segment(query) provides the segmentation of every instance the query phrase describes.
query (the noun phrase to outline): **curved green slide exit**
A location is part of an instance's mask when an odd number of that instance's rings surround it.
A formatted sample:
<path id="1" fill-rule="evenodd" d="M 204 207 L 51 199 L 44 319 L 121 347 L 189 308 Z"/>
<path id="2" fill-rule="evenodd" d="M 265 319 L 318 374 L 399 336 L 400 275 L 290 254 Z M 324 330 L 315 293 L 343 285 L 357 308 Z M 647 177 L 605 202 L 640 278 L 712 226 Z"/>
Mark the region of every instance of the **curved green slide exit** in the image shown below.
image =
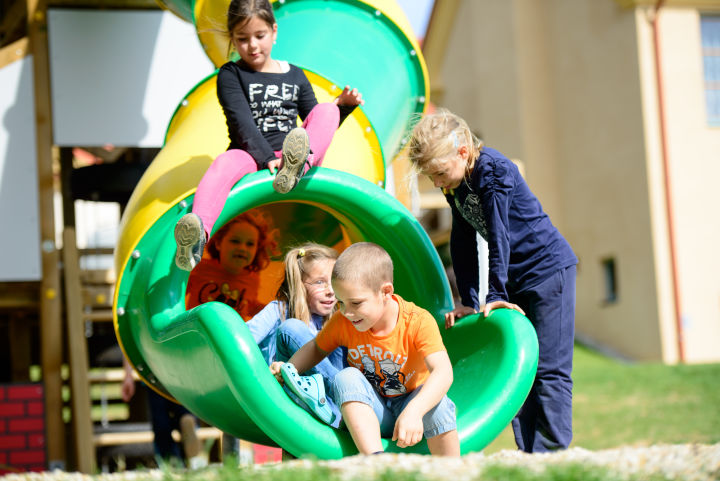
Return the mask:
<path id="1" fill-rule="evenodd" d="M 189 274 L 174 267 L 173 227 L 180 217 L 190 211 L 196 186 L 213 158 L 227 147 L 225 125 L 211 82 L 206 81 L 187 96 L 170 124 L 166 143 L 139 183 L 124 212 L 114 259 L 118 276 L 114 302 L 114 324 L 122 350 L 142 379 L 154 390 L 185 405 L 201 419 L 233 435 L 254 442 L 280 446 L 296 456 L 311 454 L 323 459 L 337 458 L 357 452 L 348 433 L 322 424 L 290 400 L 270 373 L 243 320 L 227 305 L 211 302 L 186 311 L 184 296 Z M 383 163 L 393 158 L 402 145 L 402 137 L 412 116 L 425 110 L 428 77 L 419 49 L 398 6 L 391 0 L 287 0 L 274 2 L 280 37 L 273 53 L 304 68 L 319 98 L 331 99 L 346 82 L 359 88 L 367 102 L 347 119 L 336 135 L 321 168 L 312 168 L 291 193 L 281 196 L 272 189 L 272 176 L 266 171 L 248 175 L 234 186 L 215 229 L 240 213 L 257 208 L 269 212 L 286 245 L 309 240 L 341 247 L 360 240 L 381 244 L 394 259 L 396 292 L 430 311 L 440 321 L 453 302 L 444 269 L 426 233 L 408 210 L 377 185 L 384 185 Z M 476 315 L 463 319 L 450 330 L 441 329 L 454 369 L 454 383 L 448 395 L 457 405 L 458 428 L 463 453 L 481 450 L 508 424 L 527 396 L 535 375 L 538 347 L 533 327 L 525 317 L 514 311 L 498 310 L 486 319 Z M 223 64 L 227 41 L 215 36 L 229 0 L 158 0 L 178 15 L 195 23 L 202 43 L 215 65 Z M 424 442 L 403 452 L 428 452 Z M 399 451 L 393 442 L 383 441 L 389 451 Z"/>
<path id="2" fill-rule="evenodd" d="M 122 274 L 117 296 L 117 329 L 128 357 L 154 387 L 174 397 L 202 419 L 238 437 L 263 444 L 277 444 L 296 456 L 311 454 L 323 459 L 336 458 L 357 452 L 348 433 L 325 426 L 291 401 L 270 373 L 244 322 L 231 307 L 213 301 L 185 312 L 184 291 L 188 274 L 174 267 L 174 241 L 170 233 L 175 222 L 189 209 L 179 205 L 160 218 L 141 240 Z M 400 203 L 375 185 L 350 174 L 316 167 L 285 197 L 273 192 L 271 176 L 265 172 L 249 175 L 236 185 L 219 222 L 224 223 L 236 214 L 257 207 L 283 203 L 316 204 L 312 199 L 322 199 L 322 209 L 336 219 L 351 242 L 369 240 L 384 246 L 394 260 L 396 292 L 426 308 L 438 318 L 451 307 L 451 296 L 441 263 L 423 228 Z M 456 403 L 462 453 L 481 450 L 505 427 L 525 399 L 534 378 L 537 359 L 537 343 L 534 331 L 528 320 L 514 311 L 500 310 L 483 319 L 480 315 L 464 319 L 450 330 L 441 329 L 454 369 L 455 380 L 448 396 Z M 427 452 L 425 442 L 403 452 Z M 389 452 L 399 449 L 385 441 Z"/>

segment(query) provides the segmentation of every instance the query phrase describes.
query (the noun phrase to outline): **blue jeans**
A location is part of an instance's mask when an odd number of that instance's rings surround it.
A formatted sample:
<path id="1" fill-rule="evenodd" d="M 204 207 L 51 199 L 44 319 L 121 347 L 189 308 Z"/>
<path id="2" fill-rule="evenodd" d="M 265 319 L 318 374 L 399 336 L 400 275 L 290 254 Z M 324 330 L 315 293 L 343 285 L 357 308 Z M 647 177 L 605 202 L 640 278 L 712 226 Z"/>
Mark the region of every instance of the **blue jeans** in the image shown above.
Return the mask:
<path id="1" fill-rule="evenodd" d="M 287 362 L 301 347 L 315 338 L 315 334 L 313 334 L 305 323 L 297 319 L 290 318 L 282 322 L 276 333 L 277 342 L 276 361 Z M 323 378 L 327 401 L 335 416 L 335 420 L 331 425 L 337 428 L 340 422 L 341 415 L 338 407 L 330 397 L 333 379 L 339 371 L 347 367 L 347 348 L 338 348 L 332 352 L 324 359 L 314 367 L 307 371 L 299 374 L 308 375 L 319 373 Z M 285 386 L 285 390 L 300 406 L 305 408 L 304 403 L 298 401 Z"/>
<path id="2" fill-rule="evenodd" d="M 574 321 L 576 265 L 560 270 L 539 285 L 510 296 L 510 302 L 518 304 L 535 327 L 539 344 L 539 358 L 536 378 L 527 399 L 512 422 L 517 447 L 526 452 L 543 452 L 567 448 L 572 440 L 572 389 L 573 383 L 571 377 L 574 342 Z"/>
<path id="3" fill-rule="evenodd" d="M 359 369 L 352 367 L 348 367 L 339 372 L 334 381 L 333 398 L 338 405 L 355 401 L 369 405 L 373 410 L 379 421 L 381 434 L 384 437 L 392 437 L 396 420 L 407 405 L 421 390 L 421 385 L 411 392 L 400 396 L 389 398 L 381 396 L 372 386 Z M 429 438 L 457 429 L 456 421 L 455 404 L 445 395 L 440 402 L 423 416 L 424 437 Z"/>

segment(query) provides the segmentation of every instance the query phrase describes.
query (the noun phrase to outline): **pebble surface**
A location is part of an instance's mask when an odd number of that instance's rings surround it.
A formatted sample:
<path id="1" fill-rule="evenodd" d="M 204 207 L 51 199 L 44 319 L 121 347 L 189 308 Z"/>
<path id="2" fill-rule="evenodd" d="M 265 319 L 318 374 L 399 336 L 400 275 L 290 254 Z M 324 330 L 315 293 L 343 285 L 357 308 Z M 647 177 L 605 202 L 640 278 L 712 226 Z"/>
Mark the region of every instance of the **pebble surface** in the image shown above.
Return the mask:
<path id="1" fill-rule="evenodd" d="M 549 466 L 576 463 L 586 466 L 594 465 L 617 473 L 620 479 L 633 476 L 660 475 L 670 480 L 695 481 L 720 481 L 720 443 L 711 445 L 700 444 L 658 445 L 647 447 L 626 447 L 597 451 L 591 451 L 578 447 L 559 452 L 544 454 L 528 454 L 512 450 L 506 450 L 490 455 L 474 453 L 458 458 L 446 458 L 399 454 L 386 454 L 378 456 L 352 456 L 340 460 L 322 461 L 296 460 L 270 466 L 259 466 L 252 469 L 302 468 L 319 465 L 327 467 L 345 480 L 367 480 L 391 470 L 421 473 L 426 479 L 462 481 L 475 479 L 482 470 L 491 465 L 516 466 L 539 472 Z M 4 481 L 139 481 L 168 479 L 168 473 L 160 470 L 150 470 L 96 475 L 92 476 L 79 473 L 57 471 L 51 472 L 10 474 L 0 477 Z"/>

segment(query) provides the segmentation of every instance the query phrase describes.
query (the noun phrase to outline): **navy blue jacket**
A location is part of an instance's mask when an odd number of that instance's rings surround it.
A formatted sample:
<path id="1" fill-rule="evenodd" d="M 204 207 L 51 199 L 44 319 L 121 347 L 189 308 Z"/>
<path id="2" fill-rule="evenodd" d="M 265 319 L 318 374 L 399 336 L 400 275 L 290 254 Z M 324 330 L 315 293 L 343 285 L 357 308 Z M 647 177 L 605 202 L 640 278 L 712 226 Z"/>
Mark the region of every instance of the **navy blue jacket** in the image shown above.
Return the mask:
<path id="1" fill-rule="evenodd" d="M 520 174 L 517 166 L 495 149 L 484 147 L 476 161 L 470 176 L 456 189 L 444 193 L 452 209 L 453 221 L 450 244 L 452 260 L 462 304 L 471 307 L 478 308 L 480 303 L 478 298 L 479 278 L 476 231 L 488 242 L 489 262 L 488 293 L 484 303 L 500 300 L 510 301 L 510 296 L 539 284 L 558 270 L 577 264 L 578 260 L 566 240 L 553 225 L 541 205 Z"/>

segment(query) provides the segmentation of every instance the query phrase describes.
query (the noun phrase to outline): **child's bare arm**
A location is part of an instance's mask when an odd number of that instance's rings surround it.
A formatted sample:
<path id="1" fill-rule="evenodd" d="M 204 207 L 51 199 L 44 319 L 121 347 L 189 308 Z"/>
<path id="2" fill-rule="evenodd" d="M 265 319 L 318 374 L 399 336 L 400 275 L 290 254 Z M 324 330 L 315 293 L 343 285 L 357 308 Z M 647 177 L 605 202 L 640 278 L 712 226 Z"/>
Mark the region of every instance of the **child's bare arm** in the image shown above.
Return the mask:
<path id="1" fill-rule="evenodd" d="M 429 355 L 424 359 L 430 373 L 417 396 L 411 400 L 396 420 L 392 441 L 397 441 L 397 445 L 402 448 L 416 444 L 423 438 L 423 427 L 422 418 L 428 411 L 438 404 L 447 393 L 453 381 L 453 375 L 452 366 L 446 351 L 440 351 Z"/>
<path id="2" fill-rule="evenodd" d="M 289 363 L 293 364 L 299 373 L 303 373 L 316 365 L 321 361 L 329 354 L 319 348 L 313 339 L 301 347 L 288 361 Z M 270 370 L 279 382 L 283 383 L 280 371 L 280 366 L 284 363 L 280 362 L 273 362 L 270 366 Z"/>

